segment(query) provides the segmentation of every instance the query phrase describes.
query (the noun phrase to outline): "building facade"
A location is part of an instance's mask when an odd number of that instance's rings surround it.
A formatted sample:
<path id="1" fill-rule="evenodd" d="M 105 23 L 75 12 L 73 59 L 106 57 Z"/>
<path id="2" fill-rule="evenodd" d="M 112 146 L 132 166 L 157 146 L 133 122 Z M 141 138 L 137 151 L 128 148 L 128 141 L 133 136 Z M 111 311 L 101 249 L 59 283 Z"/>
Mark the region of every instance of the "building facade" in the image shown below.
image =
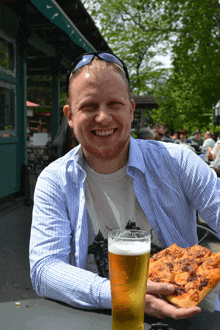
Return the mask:
<path id="1" fill-rule="evenodd" d="M 38 75 L 46 75 L 51 78 L 47 83 L 51 85 L 52 101 L 51 127 L 52 139 L 55 135 L 60 123 L 60 106 L 59 102 L 60 94 L 60 75 L 65 74 L 76 57 L 83 53 L 99 50 L 106 51 L 111 51 L 91 18 L 80 1 L 60 0 L 25 0 L 21 1 L 15 0 L 0 0 L 0 200 L 15 194 L 25 194 L 25 189 L 27 170 L 27 78 Z"/>

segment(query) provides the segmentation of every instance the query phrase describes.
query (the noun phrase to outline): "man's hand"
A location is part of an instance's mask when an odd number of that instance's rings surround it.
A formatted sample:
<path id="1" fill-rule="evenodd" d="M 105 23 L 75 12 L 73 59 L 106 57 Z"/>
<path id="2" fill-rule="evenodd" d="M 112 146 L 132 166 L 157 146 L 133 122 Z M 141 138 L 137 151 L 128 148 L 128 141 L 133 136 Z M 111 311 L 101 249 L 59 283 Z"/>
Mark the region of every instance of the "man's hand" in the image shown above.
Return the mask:
<path id="1" fill-rule="evenodd" d="M 161 318 L 170 317 L 177 320 L 186 318 L 191 317 L 200 312 L 201 312 L 201 308 L 197 307 L 183 308 L 178 308 L 170 304 L 169 302 L 162 298 L 162 295 L 172 294 L 175 290 L 174 285 L 165 283 L 156 283 L 148 280 L 147 284 L 147 288 L 145 298 L 145 313 L 155 317 Z"/>

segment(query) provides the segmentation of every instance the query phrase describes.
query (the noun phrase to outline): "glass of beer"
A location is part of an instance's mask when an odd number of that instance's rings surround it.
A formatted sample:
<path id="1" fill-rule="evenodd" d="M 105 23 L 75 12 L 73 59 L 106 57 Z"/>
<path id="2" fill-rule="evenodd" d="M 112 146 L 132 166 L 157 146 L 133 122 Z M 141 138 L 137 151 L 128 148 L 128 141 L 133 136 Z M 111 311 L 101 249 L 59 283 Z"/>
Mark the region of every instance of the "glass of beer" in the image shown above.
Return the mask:
<path id="1" fill-rule="evenodd" d="M 111 287 L 112 305 L 112 330 L 134 330 L 144 330 L 144 320 L 145 298 L 149 262 L 150 254 L 151 236 L 148 232 L 140 230 L 115 230 L 108 233 L 109 270 Z"/>

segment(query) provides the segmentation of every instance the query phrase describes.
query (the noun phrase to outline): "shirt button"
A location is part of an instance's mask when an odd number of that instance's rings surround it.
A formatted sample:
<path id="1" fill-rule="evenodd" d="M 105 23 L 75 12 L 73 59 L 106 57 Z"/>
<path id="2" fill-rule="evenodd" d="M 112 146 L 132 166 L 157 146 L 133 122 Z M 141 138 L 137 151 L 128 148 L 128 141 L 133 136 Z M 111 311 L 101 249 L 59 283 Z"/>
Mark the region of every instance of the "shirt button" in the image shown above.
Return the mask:
<path id="1" fill-rule="evenodd" d="M 76 251 L 75 256 L 76 257 L 78 257 L 78 253 Z"/>

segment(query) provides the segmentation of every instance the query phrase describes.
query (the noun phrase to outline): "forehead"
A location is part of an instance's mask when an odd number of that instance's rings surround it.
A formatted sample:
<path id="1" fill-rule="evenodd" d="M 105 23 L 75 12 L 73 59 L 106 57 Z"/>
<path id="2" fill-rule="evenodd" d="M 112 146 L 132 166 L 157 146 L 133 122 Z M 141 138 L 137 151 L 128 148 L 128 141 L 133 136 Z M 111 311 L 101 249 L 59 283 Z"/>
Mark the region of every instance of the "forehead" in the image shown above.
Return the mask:
<path id="1" fill-rule="evenodd" d="M 117 94 L 125 93 L 125 92 L 129 95 L 128 91 L 128 87 L 125 81 L 122 77 L 117 71 L 113 70 L 103 70 L 105 69 L 97 70 L 88 70 L 84 69 L 75 76 L 73 78 L 70 83 L 69 90 L 70 97 L 78 97 L 81 95 L 87 95 L 92 93 L 96 90 L 102 90 L 103 94 L 111 93 L 113 92 Z"/>

